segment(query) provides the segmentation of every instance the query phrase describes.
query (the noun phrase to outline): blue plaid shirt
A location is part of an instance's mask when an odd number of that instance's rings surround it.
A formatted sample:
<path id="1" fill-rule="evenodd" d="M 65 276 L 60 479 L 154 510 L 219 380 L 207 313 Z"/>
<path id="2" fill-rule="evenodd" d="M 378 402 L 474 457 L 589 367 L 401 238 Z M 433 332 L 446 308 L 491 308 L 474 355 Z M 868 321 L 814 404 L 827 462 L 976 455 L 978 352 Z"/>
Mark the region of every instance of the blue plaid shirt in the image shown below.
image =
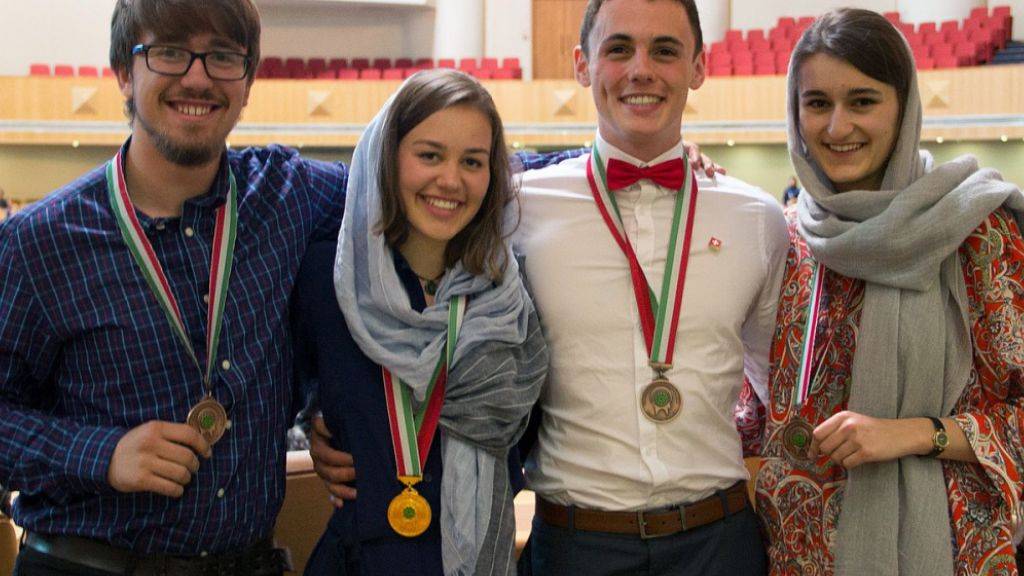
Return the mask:
<path id="1" fill-rule="evenodd" d="M 141 552 L 191 556 L 237 549 L 270 535 L 284 495 L 286 432 L 293 416 L 293 377 L 287 303 L 303 253 L 311 239 L 337 235 L 348 172 L 344 166 L 301 159 L 293 150 L 273 146 L 227 153 L 226 158 L 239 184 L 239 224 L 234 263 L 213 384 L 214 395 L 226 408 L 233 424 L 178 500 L 150 493 L 119 494 L 105 479 L 115 445 L 129 429 L 152 420 L 184 422 L 191 406 L 203 396 L 202 376 L 187 355 L 129 253 L 110 209 L 104 168 L 98 168 L 0 225 L 0 484 L 21 492 L 15 506 L 15 521 L 30 531 L 95 538 Z M 181 308 L 184 322 L 198 355 L 205 354 L 206 294 L 216 210 L 228 193 L 225 163 L 209 193 L 185 203 L 180 219 L 140 218 Z M 537 168 L 580 153 L 574 151 L 551 155 L 519 155 L 523 168 Z"/>

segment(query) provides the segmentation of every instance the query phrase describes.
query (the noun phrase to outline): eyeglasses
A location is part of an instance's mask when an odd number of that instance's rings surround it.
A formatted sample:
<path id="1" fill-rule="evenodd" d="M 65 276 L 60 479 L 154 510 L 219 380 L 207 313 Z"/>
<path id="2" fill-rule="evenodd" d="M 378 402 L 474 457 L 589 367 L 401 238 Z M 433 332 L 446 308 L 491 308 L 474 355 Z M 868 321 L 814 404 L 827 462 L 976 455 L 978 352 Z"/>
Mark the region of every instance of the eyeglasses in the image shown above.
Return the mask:
<path id="1" fill-rule="evenodd" d="M 208 76 L 215 80 L 234 81 L 243 79 L 247 74 L 251 60 L 248 55 L 237 52 L 217 50 L 199 53 L 182 48 L 170 46 L 138 44 L 132 50 L 132 55 L 144 54 L 148 69 L 161 75 L 179 77 L 187 74 L 196 59 L 201 61 Z"/>

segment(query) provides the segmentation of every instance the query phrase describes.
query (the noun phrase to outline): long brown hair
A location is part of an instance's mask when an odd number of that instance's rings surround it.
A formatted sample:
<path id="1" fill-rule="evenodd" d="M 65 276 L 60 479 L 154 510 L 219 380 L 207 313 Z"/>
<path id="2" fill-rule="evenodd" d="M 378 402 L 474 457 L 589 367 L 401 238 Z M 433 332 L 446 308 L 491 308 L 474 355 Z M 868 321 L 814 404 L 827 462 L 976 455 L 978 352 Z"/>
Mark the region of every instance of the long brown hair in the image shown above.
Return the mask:
<path id="1" fill-rule="evenodd" d="M 502 124 L 492 98 L 479 82 L 466 74 L 455 70 L 438 69 L 419 72 L 409 78 L 395 96 L 383 128 L 380 172 L 378 176 L 382 205 L 382 217 L 377 229 L 393 249 L 401 246 L 408 237 L 410 224 L 403 211 L 399 192 L 398 153 L 399 144 L 408 133 L 434 113 L 455 106 L 469 106 L 480 112 L 488 119 L 492 134 L 489 159 L 490 173 L 489 186 L 480 209 L 468 225 L 448 242 L 445 252 L 445 267 L 449 268 L 459 261 L 470 274 L 487 276 L 496 281 L 502 277 L 508 264 L 505 241 L 514 229 L 505 231 L 503 223 L 506 206 L 518 200 L 508 156 Z"/>

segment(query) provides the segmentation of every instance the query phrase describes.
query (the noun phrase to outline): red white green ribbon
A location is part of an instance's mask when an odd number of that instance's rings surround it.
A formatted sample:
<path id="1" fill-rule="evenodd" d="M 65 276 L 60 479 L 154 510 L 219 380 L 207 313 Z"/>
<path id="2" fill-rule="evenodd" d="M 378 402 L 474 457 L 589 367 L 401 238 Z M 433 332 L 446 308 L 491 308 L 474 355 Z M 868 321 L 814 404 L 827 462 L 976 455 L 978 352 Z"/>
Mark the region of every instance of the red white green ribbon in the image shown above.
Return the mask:
<path id="1" fill-rule="evenodd" d="M 439 358 L 426 393 L 426 401 L 418 411 L 414 410 L 411 389 L 398 378 L 393 376 L 387 368 L 382 366 L 384 389 L 398 477 L 419 480 L 436 431 L 444 396 L 448 368 L 453 360 L 458 334 L 465 315 L 467 301 L 465 296 L 456 296 L 450 302 L 445 353 Z"/>
<path id="2" fill-rule="evenodd" d="M 124 174 L 124 157 L 120 150 L 106 168 L 109 199 L 122 236 L 143 276 L 165 314 L 174 332 L 183 345 L 196 367 L 202 372 L 198 357 L 187 333 L 179 306 L 161 265 L 139 221 L 129 195 Z M 227 292 L 233 261 L 233 252 L 237 229 L 237 185 L 233 174 L 228 170 L 229 191 L 225 203 L 216 211 L 216 221 L 211 258 L 206 344 L 207 356 L 204 384 L 207 394 L 211 392 L 210 382 L 220 337 Z"/>
<path id="3" fill-rule="evenodd" d="M 595 202 L 611 234 L 628 260 L 643 333 L 652 366 L 672 364 L 674 349 L 689 256 L 698 190 L 692 170 L 687 168 L 685 182 L 676 195 L 667 255 L 660 295 L 656 296 L 648 283 L 623 226 L 620 212 L 614 196 L 608 190 L 604 164 L 595 144 L 587 168 L 587 176 Z"/>
<path id="4" fill-rule="evenodd" d="M 813 266 L 811 285 L 811 295 L 805 311 L 806 316 L 801 351 L 800 368 L 797 381 L 797 393 L 795 399 L 797 409 L 803 405 L 808 397 L 811 386 L 813 374 L 812 366 L 814 345 L 816 340 L 817 327 L 820 315 L 820 309 L 823 291 L 824 267 L 815 262 Z"/>

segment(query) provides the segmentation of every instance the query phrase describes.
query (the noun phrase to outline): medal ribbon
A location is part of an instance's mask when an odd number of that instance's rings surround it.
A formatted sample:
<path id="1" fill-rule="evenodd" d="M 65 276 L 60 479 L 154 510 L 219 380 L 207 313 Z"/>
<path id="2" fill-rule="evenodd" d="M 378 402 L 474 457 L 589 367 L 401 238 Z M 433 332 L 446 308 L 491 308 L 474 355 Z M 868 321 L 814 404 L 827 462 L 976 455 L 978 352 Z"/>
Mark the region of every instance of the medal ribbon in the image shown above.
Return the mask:
<path id="1" fill-rule="evenodd" d="M 420 479 L 436 431 L 444 396 L 448 368 L 453 360 L 458 334 L 465 315 L 467 300 L 465 296 L 457 296 L 450 299 L 445 353 L 439 358 L 426 393 L 426 401 L 417 412 L 413 410 L 412 390 L 382 365 L 385 397 L 388 413 L 397 474 L 401 481 L 410 486 Z"/>
<path id="2" fill-rule="evenodd" d="M 813 374 L 812 366 L 814 345 L 816 341 L 816 330 L 820 314 L 820 308 L 823 291 L 824 267 L 815 261 L 813 267 L 811 285 L 811 294 L 805 312 L 806 318 L 801 349 L 800 367 L 797 382 L 797 387 L 795 400 L 797 409 L 803 405 L 809 395 Z"/>
<path id="3" fill-rule="evenodd" d="M 671 230 L 660 297 L 655 295 L 646 278 L 624 229 L 620 212 L 614 196 L 609 192 L 604 165 L 594 144 L 587 168 L 587 177 L 596 205 L 613 237 L 628 260 L 644 338 L 652 365 L 671 365 L 673 356 L 688 263 L 698 189 L 692 170 L 687 167 L 685 181 L 676 194 Z"/>
<path id="4" fill-rule="evenodd" d="M 106 168 L 109 199 L 122 236 L 143 276 L 157 300 L 174 332 L 183 345 L 198 370 L 203 371 L 185 327 L 181 312 L 162 267 L 139 221 L 129 195 L 124 174 L 124 157 L 120 150 Z M 237 185 L 233 173 L 228 169 L 229 192 L 226 201 L 216 212 L 216 225 L 212 245 L 206 342 L 207 358 L 204 382 L 206 394 L 212 395 L 211 377 L 220 337 L 228 287 L 233 261 L 233 251 L 237 230 Z"/>

